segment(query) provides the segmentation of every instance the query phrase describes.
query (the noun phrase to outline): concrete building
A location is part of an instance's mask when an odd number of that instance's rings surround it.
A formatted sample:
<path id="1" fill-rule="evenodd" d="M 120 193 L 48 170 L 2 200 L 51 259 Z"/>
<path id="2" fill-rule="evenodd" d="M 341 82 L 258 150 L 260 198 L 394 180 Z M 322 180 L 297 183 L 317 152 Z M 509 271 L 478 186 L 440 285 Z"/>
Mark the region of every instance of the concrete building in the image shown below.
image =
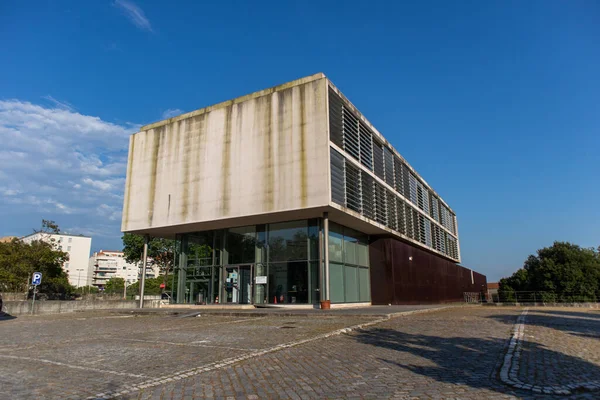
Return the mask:
<path id="1" fill-rule="evenodd" d="M 138 263 L 129 263 L 125 260 L 123 251 L 100 250 L 99 252 L 95 252 L 89 259 L 89 267 L 93 272 L 92 285 L 103 288 L 108 280 L 114 277 L 122 278 L 128 286 L 139 280 L 141 272 Z M 159 274 L 159 267 L 154 265 L 150 259 L 146 272 L 146 278 L 156 278 Z"/>
<path id="2" fill-rule="evenodd" d="M 63 268 L 68 274 L 70 284 L 76 287 L 86 286 L 91 285 L 93 275 L 88 263 L 91 247 L 91 237 L 79 235 L 72 235 L 63 233 L 59 234 L 41 232 L 37 232 L 20 239 L 26 243 L 30 243 L 36 240 L 40 240 L 53 243 L 63 251 L 69 254 L 69 261 L 65 262 Z"/>
<path id="3" fill-rule="evenodd" d="M 177 239 L 178 247 L 174 278 L 175 300 L 179 303 L 240 303 L 315 304 L 325 299 L 335 303 L 393 303 L 461 301 L 464 293 L 485 284 L 485 277 L 460 266 L 460 250 L 456 216 L 452 209 L 322 73 L 308 77 L 142 127 L 130 140 L 122 225 L 122 231 Z"/>

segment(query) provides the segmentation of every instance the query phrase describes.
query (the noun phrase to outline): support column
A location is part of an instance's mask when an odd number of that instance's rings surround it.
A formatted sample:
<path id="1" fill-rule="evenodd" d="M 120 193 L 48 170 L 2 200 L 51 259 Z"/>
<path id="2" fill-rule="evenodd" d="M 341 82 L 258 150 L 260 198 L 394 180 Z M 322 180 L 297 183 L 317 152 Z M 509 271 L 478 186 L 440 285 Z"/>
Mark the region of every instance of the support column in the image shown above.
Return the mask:
<path id="1" fill-rule="evenodd" d="M 178 273 L 177 286 L 177 303 L 180 304 L 185 303 L 186 288 L 187 270 L 188 256 L 187 258 L 188 245 L 188 238 L 187 233 L 181 236 L 180 252 L 179 257 Z"/>
<path id="2" fill-rule="evenodd" d="M 323 223 L 324 249 L 324 287 L 323 285 L 324 293 L 323 300 L 330 300 L 330 283 L 329 260 L 329 224 L 328 213 L 324 211 L 323 216 Z"/>
<path id="3" fill-rule="evenodd" d="M 139 309 L 143 308 L 144 298 L 145 279 L 147 263 L 147 256 L 149 239 L 149 235 L 145 235 L 144 238 L 143 255 L 142 264 L 142 268 L 140 286 L 140 294 Z"/>

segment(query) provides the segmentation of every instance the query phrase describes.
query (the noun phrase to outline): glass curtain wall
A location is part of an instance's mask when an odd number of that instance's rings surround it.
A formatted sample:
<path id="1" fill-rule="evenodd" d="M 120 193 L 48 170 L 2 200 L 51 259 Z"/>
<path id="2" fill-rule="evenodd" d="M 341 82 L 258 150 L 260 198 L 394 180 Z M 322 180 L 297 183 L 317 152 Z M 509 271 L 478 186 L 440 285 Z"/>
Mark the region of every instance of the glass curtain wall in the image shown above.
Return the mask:
<path id="1" fill-rule="evenodd" d="M 178 235 L 178 247 L 175 272 L 172 280 L 177 289 L 173 300 L 178 303 L 208 304 L 227 301 L 223 297 L 229 292 L 226 287 L 228 279 L 224 279 L 224 267 L 228 272 L 234 266 L 252 266 L 252 299 L 255 304 L 304 304 L 319 303 L 319 229 L 317 219 L 233 228 L 220 231 L 210 231 Z"/>
<path id="2" fill-rule="evenodd" d="M 330 223 L 329 234 L 329 250 L 330 294 L 331 303 L 370 302 L 369 262 L 368 236 L 351 229 L 334 223 Z"/>

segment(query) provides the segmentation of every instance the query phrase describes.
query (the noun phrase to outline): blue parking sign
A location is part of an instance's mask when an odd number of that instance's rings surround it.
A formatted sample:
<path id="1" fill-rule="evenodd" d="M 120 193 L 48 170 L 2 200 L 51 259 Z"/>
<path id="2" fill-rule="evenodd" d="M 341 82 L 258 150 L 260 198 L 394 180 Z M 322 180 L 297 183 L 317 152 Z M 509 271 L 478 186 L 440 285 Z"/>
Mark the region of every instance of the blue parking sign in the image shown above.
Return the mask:
<path id="1" fill-rule="evenodd" d="M 40 285 L 41 283 L 42 277 L 42 273 L 38 272 L 34 272 L 32 278 L 32 285 Z"/>

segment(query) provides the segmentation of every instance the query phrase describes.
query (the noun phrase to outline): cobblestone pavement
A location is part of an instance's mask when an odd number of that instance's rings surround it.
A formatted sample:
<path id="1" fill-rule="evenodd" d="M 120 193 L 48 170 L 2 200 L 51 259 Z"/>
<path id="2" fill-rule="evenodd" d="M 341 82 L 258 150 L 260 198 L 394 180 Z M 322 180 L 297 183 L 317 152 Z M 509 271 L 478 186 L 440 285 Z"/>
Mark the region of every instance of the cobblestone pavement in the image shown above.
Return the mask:
<path id="1" fill-rule="evenodd" d="M 586 309 L 570 309 L 532 308 L 524 312 L 522 318 L 524 328 L 512 362 L 513 377 L 508 380 L 535 392 L 554 392 L 561 393 L 590 391 L 590 397 L 600 398 L 600 311 Z"/>
<path id="2" fill-rule="evenodd" d="M 523 309 L 494 307 L 461 307 L 394 318 L 365 328 L 333 335 L 343 328 L 370 323 L 375 319 L 356 316 L 332 317 L 227 317 L 207 316 L 183 319 L 171 316 L 127 317 L 101 313 L 19 318 L 0 322 L 0 398 L 13 399 L 69 399 L 110 397 L 106 393 L 122 392 L 121 399 L 194 399 L 207 398 L 240 399 L 285 398 L 291 399 L 328 398 L 372 399 L 389 398 L 409 399 L 561 398 L 517 390 L 502 383 L 498 376 L 515 322 Z M 600 312 L 590 310 L 530 308 L 524 333 L 520 377 L 547 383 L 553 380 L 600 379 Z M 569 398 L 597 398 L 598 392 L 577 392 Z"/>

